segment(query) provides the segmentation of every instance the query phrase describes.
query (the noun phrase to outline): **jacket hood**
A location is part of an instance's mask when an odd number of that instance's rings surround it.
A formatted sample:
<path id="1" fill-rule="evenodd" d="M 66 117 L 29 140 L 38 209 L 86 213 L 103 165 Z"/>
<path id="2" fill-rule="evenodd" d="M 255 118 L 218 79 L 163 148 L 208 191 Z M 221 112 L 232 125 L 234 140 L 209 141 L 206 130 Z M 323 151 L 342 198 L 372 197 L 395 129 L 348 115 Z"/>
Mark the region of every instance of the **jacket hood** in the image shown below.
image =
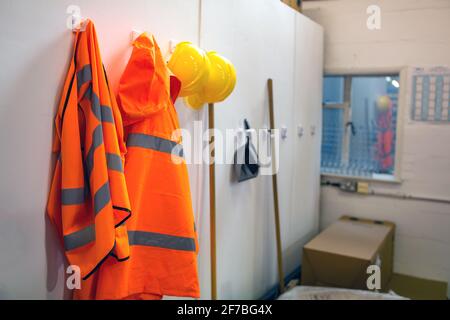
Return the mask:
<path id="1" fill-rule="evenodd" d="M 171 102 L 171 97 L 170 88 L 171 80 L 169 72 L 160 50 L 153 36 L 143 32 L 133 44 L 133 49 L 132 54 L 120 81 L 117 100 L 122 114 L 124 127 L 140 121 L 155 113 L 166 109 Z"/>

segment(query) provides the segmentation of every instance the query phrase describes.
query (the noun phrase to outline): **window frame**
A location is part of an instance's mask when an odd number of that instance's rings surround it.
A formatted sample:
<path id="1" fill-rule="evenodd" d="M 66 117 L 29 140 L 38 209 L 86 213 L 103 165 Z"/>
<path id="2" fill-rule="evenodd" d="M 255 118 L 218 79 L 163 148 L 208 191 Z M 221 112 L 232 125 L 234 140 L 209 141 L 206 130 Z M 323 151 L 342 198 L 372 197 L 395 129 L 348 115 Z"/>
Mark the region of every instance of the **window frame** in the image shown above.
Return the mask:
<path id="1" fill-rule="evenodd" d="M 322 108 L 342 108 L 345 110 L 344 115 L 344 134 L 345 136 L 342 149 L 344 161 L 348 161 L 349 154 L 350 136 L 349 127 L 345 125 L 351 120 L 351 109 L 350 105 L 351 95 L 351 78 L 355 76 L 383 76 L 395 74 L 399 75 L 400 88 L 398 94 L 395 153 L 394 158 L 395 163 L 393 175 L 382 175 L 370 177 L 353 176 L 349 175 L 332 173 L 321 173 L 321 177 L 337 178 L 347 180 L 353 180 L 373 182 L 381 182 L 399 184 L 403 182 L 401 175 L 401 167 L 403 148 L 403 128 L 406 105 L 407 79 L 407 67 L 384 69 L 336 69 L 326 68 L 323 77 L 332 76 L 340 76 L 344 77 L 344 98 L 342 104 L 328 104 L 322 103 Z"/>

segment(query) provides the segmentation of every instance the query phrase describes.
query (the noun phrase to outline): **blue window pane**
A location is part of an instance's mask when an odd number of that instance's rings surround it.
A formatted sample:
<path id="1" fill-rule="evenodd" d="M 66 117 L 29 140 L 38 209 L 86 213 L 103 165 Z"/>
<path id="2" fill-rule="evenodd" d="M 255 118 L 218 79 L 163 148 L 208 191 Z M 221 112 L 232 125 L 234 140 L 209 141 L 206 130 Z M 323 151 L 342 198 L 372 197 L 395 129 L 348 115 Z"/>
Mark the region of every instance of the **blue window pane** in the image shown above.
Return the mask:
<path id="1" fill-rule="evenodd" d="M 349 175 L 360 176 L 369 176 L 375 173 L 380 174 L 394 174 L 394 169 L 397 109 L 398 99 L 398 87 L 393 86 L 398 84 L 398 76 L 383 76 L 363 77 L 352 77 L 351 103 L 352 121 L 354 130 L 350 138 L 350 148 L 349 161 L 347 170 Z"/>
<path id="2" fill-rule="evenodd" d="M 325 76 L 323 84 L 323 104 L 338 104 L 343 103 L 344 95 L 344 76 Z"/>
<path id="3" fill-rule="evenodd" d="M 327 173 L 337 172 L 342 165 L 341 162 L 342 146 L 344 130 L 343 123 L 343 109 L 325 108 L 323 111 L 323 134 L 321 164 L 322 172 L 329 172 Z"/>
<path id="4" fill-rule="evenodd" d="M 321 168 L 322 173 L 330 173 L 349 176 L 371 177 L 375 174 L 382 174 L 393 175 L 395 166 L 396 127 L 398 110 L 399 76 L 395 75 L 375 76 L 352 76 L 351 81 L 350 111 L 351 115 L 350 123 L 344 123 L 345 105 L 341 108 L 323 108 L 323 134 Z M 344 76 L 327 76 L 324 80 L 324 104 L 342 104 L 344 91 Z M 350 136 L 348 154 L 343 154 L 343 144 L 348 134 Z"/>

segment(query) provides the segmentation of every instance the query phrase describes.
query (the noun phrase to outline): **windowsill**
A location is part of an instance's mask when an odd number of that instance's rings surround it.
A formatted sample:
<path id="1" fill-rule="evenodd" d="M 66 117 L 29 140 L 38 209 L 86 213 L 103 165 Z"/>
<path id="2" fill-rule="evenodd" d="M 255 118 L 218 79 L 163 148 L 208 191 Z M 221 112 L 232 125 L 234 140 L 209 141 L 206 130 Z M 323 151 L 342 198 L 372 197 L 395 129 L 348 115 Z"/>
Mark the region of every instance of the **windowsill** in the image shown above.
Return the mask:
<path id="1" fill-rule="evenodd" d="M 380 174 L 375 174 L 371 177 L 352 176 L 328 173 L 321 173 L 321 176 L 333 178 L 336 178 L 350 180 L 366 181 L 373 182 L 378 182 L 389 183 L 398 184 L 402 183 L 401 179 L 397 177 L 392 175 Z"/>

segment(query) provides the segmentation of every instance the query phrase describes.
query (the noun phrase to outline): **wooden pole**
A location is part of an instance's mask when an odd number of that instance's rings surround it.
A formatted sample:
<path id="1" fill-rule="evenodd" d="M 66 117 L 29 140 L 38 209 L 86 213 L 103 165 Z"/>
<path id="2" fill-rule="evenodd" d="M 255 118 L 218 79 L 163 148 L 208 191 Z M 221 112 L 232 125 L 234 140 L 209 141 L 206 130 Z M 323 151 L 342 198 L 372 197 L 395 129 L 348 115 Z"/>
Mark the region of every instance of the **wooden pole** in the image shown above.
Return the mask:
<path id="1" fill-rule="evenodd" d="M 282 249 L 280 229 L 279 207 L 278 194 L 277 179 L 277 175 L 275 171 L 272 176 L 273 190 L 274 208 L 276 235 L 277 256 L 278 264 L 279 288 L 281 293 L 285 292 L 284 274 L 283 267 Z M 268 78 L 267 86 L 268 84 L 269 104 L 270 128 L 271 129 L 270 133 L 272 133 L 275 128 L 274 113 L 273 84 L 273 80 Z M 272 148 L 271 152 L 272 156 L 272 167 L 276 167 L 276 153 L 274 149 L 274 143 L 271 143 Z M 269 139 L 272 139 L 272 136 L 270 135 Z"/>
<path id="2" fill-rule="evenodd" d="M 210 150 L 209 178 L 210 192 L 210 247 L 211 269 L 211 300 L 217 300 L 217 285 L 216 262 L 216 210 L 215 187 L 215 150 Z M 212 131 L 214 128 L 214 104 L 208 104 L 208 120 L 210 132 L 209 140 L 209 144 L 210 148 L 215 149 L 214 145 L 215 141 Z"/>

